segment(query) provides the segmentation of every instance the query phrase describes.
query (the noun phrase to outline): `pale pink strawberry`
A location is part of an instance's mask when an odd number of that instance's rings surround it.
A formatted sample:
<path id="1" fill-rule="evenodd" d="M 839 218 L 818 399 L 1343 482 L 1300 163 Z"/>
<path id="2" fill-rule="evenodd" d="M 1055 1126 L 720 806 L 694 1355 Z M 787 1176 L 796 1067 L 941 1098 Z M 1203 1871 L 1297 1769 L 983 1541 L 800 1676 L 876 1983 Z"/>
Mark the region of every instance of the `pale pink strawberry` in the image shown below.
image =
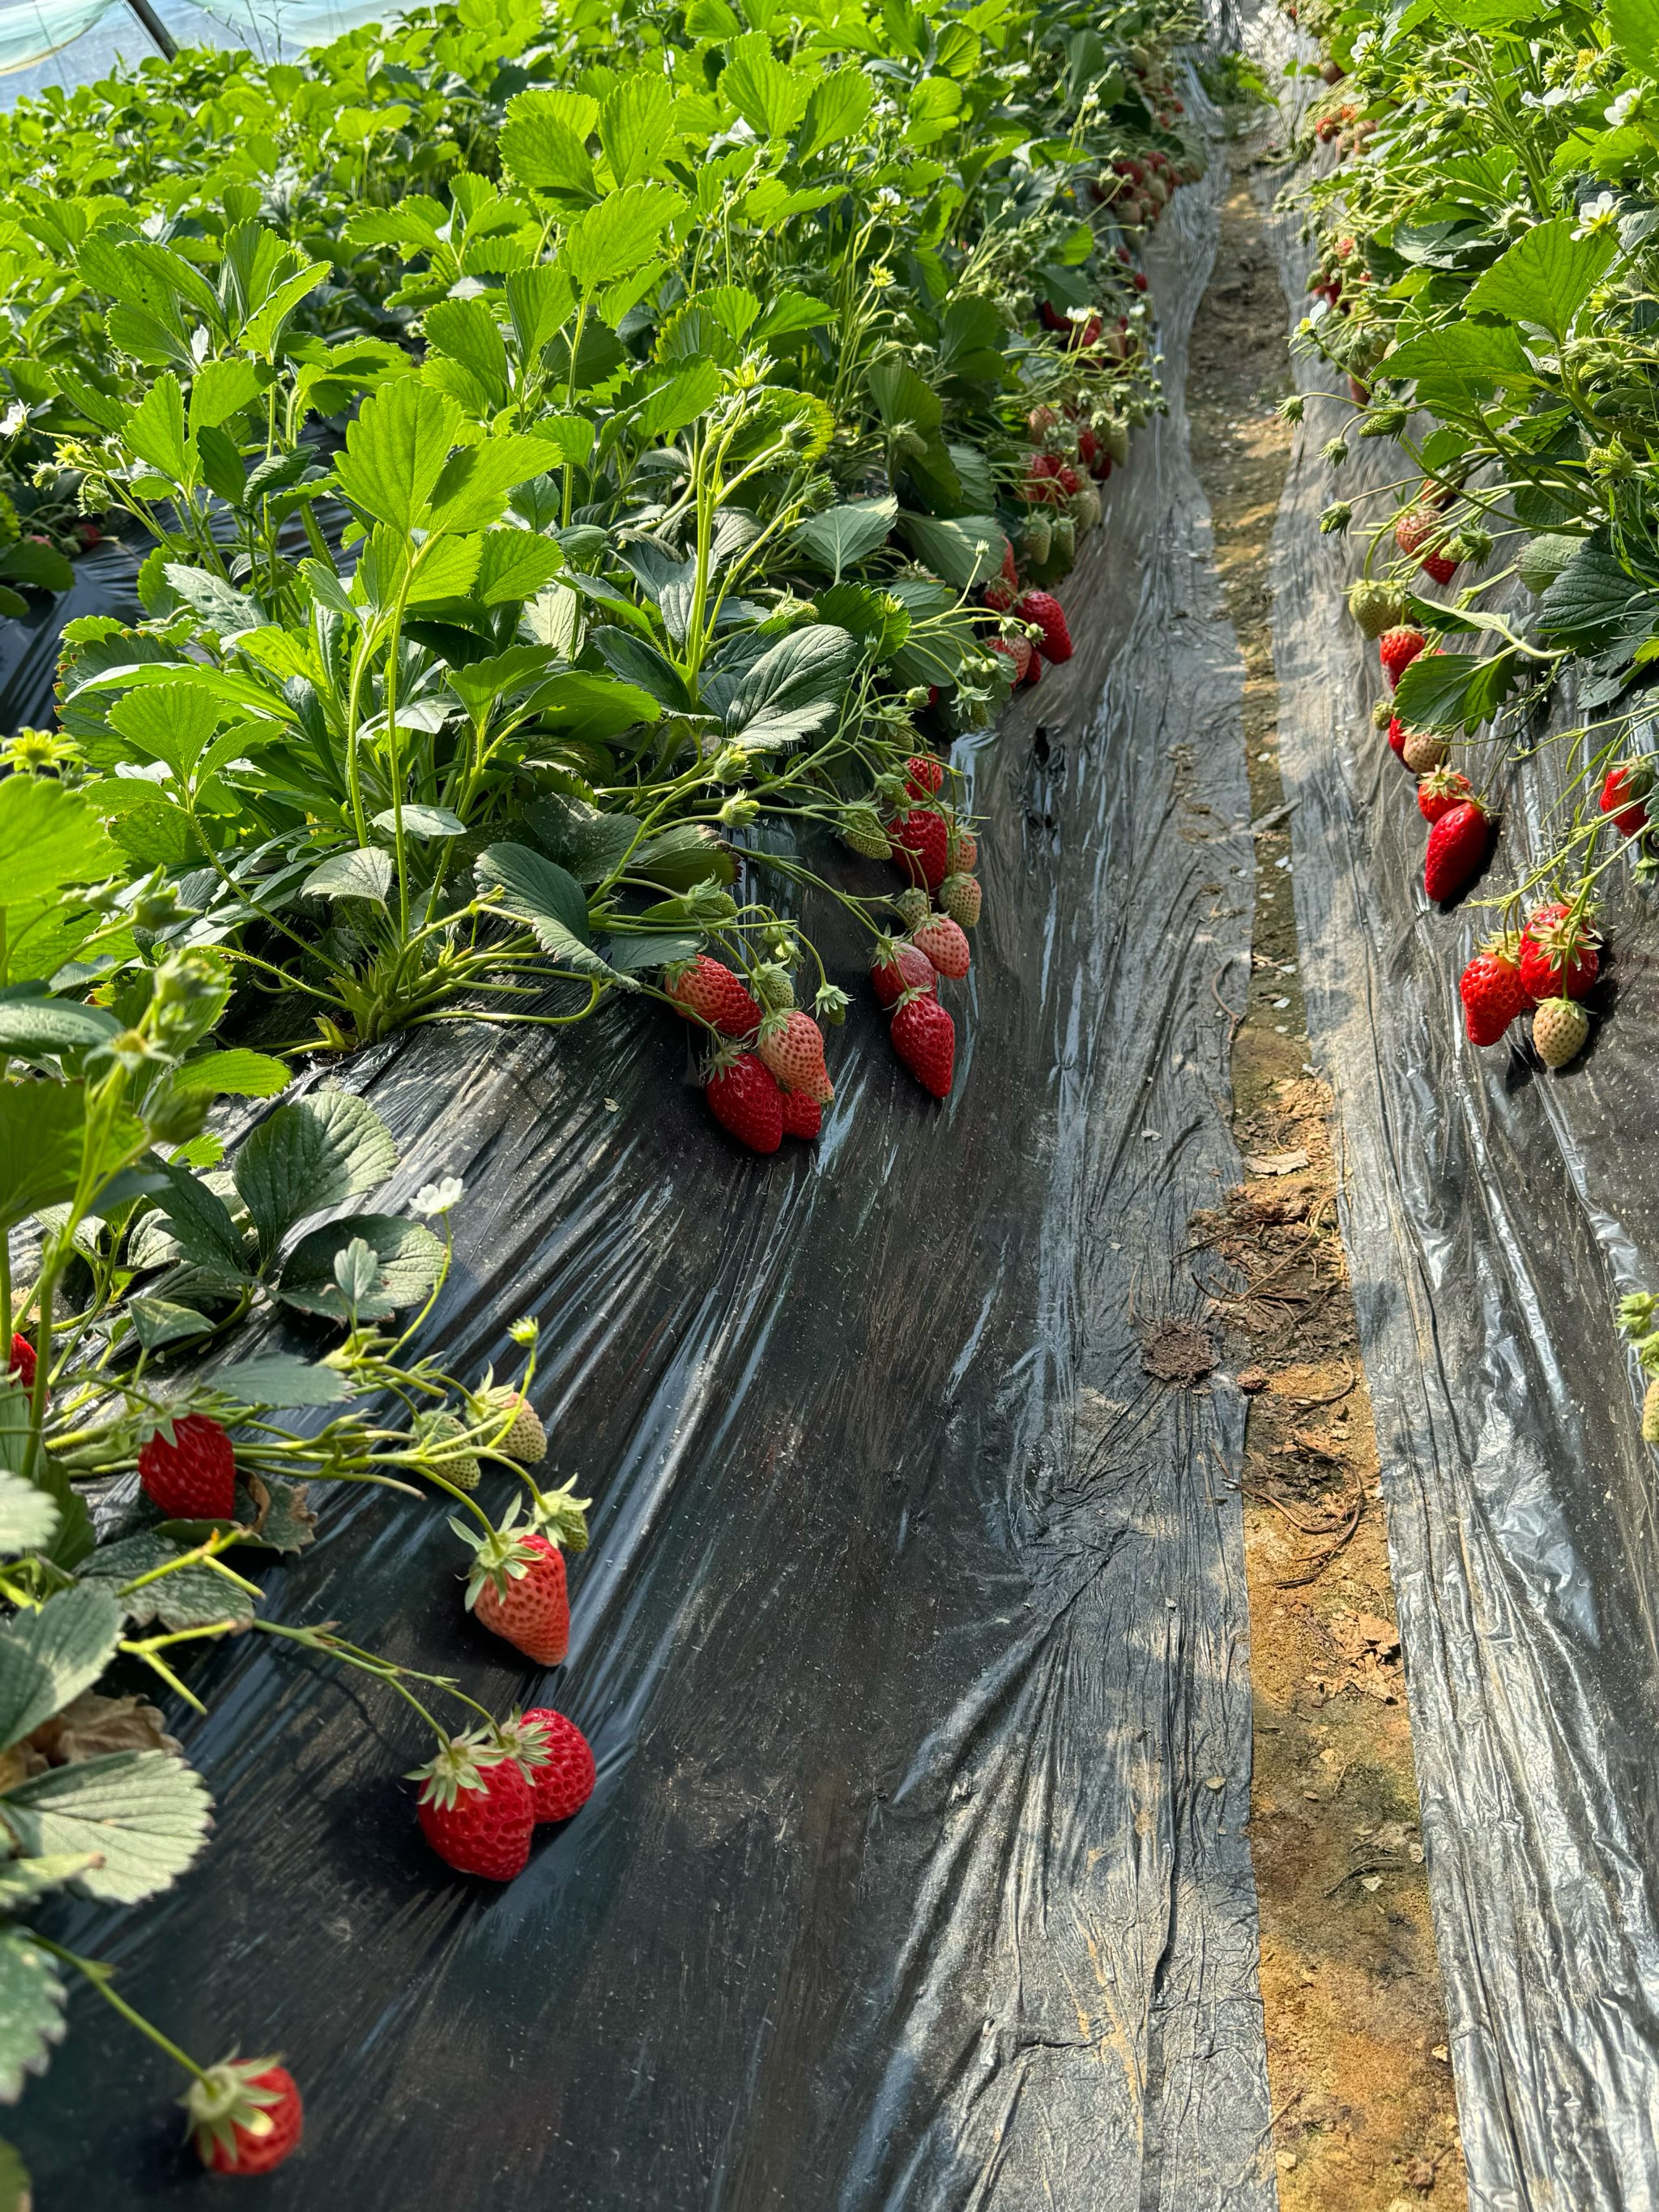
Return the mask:
<path id="1" fill-rule="evenodd" d="M 913 933 L 913 940 L 940 975 L 957 981 L 968 975 L 972 957 L 969 942 L 960 925 L 947 915 L 934 915 Z"/>
<path id="2" fill-rule="evenodd" d="M 757 1047 L 757 1055 L 786 1091 L 805 1092 L 822 1105 L 833 1102 L 834 1090 L 827 1073 L 823 1033 L 811 1016 L 799 1009 L 768 1013 L 761 1025 Z"/>

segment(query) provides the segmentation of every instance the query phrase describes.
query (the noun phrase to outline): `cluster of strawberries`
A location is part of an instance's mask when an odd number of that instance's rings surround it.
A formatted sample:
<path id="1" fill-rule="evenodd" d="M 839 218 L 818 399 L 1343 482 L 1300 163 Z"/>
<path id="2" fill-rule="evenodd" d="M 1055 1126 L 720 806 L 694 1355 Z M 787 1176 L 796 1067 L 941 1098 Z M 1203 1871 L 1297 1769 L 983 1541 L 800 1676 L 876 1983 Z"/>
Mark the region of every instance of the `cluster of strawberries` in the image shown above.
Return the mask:
<path id="1" fill-rule="evenodd" d="M 956 1039 L 954 1021 L 938 997 L 939 980 L 965 978 L 972 961 L 966 930 L 977 923 L 981 909 L 981 887 L 972 872 L 978 858 L 975 834 L 945 816 L 934 804 L 943 786 L 944 764 L 932 756 L 915 755 L 906 763 L 906 792 L 913 803 L 892 836 L 895 850 L 911 876 L 911 885 L 894 902 L 908 936 L 880 936 L 869 972 L 878 1003 L 892 1016 L 889 1034 L 898 1059 L 933 1097 L 944 1098 L 952 1087 Z"/>
<path id="2" fill-rule="evenodd" d="M 1154 149 L 1139 156 L 1122 155 L 1113 159 L 1107 172 L 1092 181 L 1091 190 L 1096 204 L 1112 206 L 1118 225 L 1127 231 L 1154 228 L 1177 188 L 1197 180 L 1202 171 L 1198 162 L 1188 156 L 1176 161 L 1162 149 Z M 1173 96 L 1161 122 L 1167 128 L 1169 115 L 1184 113 L 1184 103 Z"/>
<path id="3" fill-rule="evenodd" d="M 1532 1013 L 1531 1041 L 1540 1059 L 1551 1068 L 1563 1067 L 1581 1052 L 1589 1036 L 1589 1018 L 1580 1001 L 1595 985 L 1600 969 L 1599 940 L 1588 905 L 1553 901 L 1536 907 L 1520 932 L 1504 931 L 1486 938 L 1463 971 L 1459 985 L 1468 1036 L 1477 1045 L 1490 1045 L 1501 1040 L 1517 1015 Z"/>
<path id="4" fill-rule="evenodd" d="M 1008 659 L 1013 668 L 1012 685 L 1038 683 L 1045 662 L 1060 663 L 1072 658 L 1073 648 L 1063 607 L 1051 593 L 1036 586 L 1022 587 L 1012 548 L 1006 547 L 1001 574 L 984 589 L 984 603 L 998 616 L 1006 617 L 999 634 L 987 640 L 989 649 Z M 1064 466 L 1058 471 L 1044 473 L 1038 482 L 1056 484 L 1063 496 L 1067 477 L 1076 484 L 1075 472 Z"/>
<path id="5" fill-rule="evenodd" d="M 1478 1046 L 1498 1042 L 1518 1015 L 1531 1013 L 1531 1042 L 1548 1067 L 1564 1067 L 1583 1050 L 1589 1035 L 1589 1018 L 1581 1001 L 1598 980 L 1603 944 L 1589 903 L 1582 897 L 1546 902 L 1534 908 L 1519 931 L 1504 930 L 1485 939 L 1459 981 L 1468 1036 Z M 1389 747 L 1418 779 L 1419 809 L 1430 825 L 1424 878 L 1426 894 L 1437 902 L 1455 898 L 1486 862 L 1494 830 L 1494 817 L 1465 776 L 1448 765 L 1449 743 L 1439 732 L 1411 731 L 1393 714 L 1387 723 Z M 1628 759 L 1608 768 L 1599 795 L 1600 810 L 1624 838 L 1638 837 L 1647 831 L 1656 766 L 1650 759 Z M 1391 687 L 1428 644 L 1422 630 L 1401 624 L 1385 630 L 1378 640 L 1380 659 Z"/>
<path id="6" fill-rule="evenodd" d="M 422 1784 L 416 1814 L 423 1835 L 446 1863 L 459 1872 L 494 1880 L 509 1880 L 526 1864 L 534 1826 L 570 1818 L 591 1796 L 597 1773 L 591 1747 L 574 1722 L 550 1709 L 538 1707 L 471 1734 L 442 1740 L 435 1758 L 409 1778 Z M 518 1526 L 516 1505 L 499 1527 L 477 1538 L 465 1602 L 476 1619 L 542 1667 L 559 1666 L 568 1655 L 570 1620 L 566 1568 L 560 1546 L 541 1530 Z M 236 1519 L 234 1448 L 224 1427 L 207 1415 L 192 1412 L 155 1429 L 137 1454 L 141 1485 L 153 1504 L 169 1520 L 227 1522 Z M 501 1388 L 487 1392 L 476 1410 L 507 1423 L 499 1449 L 527 1466 L 544 1458 L 548 1442 L 542 1423 L 521 1393 Z M 544 1502 L 561 1509 L 550 1524 L 578 1548 L 586 1541 L 580 1506 L 561 1492 Z M 26 1380 L 33 1369 L 33 1347 L 15 1339 L 13 1370 Z M 463 1489 L 479 1480 L 477 1462 L 459 1460 L 450 1471 Z M 245 2164 L 230 2171 L 264 2171 Z"/>
<path id="7" fill-rule="evenodd" d="M 761 1153 L 775 1153 L 786 1134 L 810 1140 L 820 1134 L 823 1108 L 835 1097 L 825 1064 L 823 1032 L 811 1015 L 793 1006 L 790 975 L 778 963 L 765 963 L 748 980 L 709 954 L 700 953 L 665 969 L 663 989 L 685 1018 L 700 1023 L 720 1039 L 705 1069 L 705 1095 L 716 1120 L 748 1148 Z"/>
<path id="8" fill-rule="evenodd" d="M 1489 855 L 1495 817 L 1463 775 L 1445 769 L 1448 742 L 1436 733 L 1411 731 L 1394 714 L 1388 722 L 1388 741 L 1397 757 L 1419 777 L 1419 808 L 1431 826 L 1425 864 L 1425 888 L 1428 896 L 1437 902 L 1453 900 L 1478 875 Z M 1416 628 L 1399 624 L 1384 631 L 1378 640 L 1380 661 L 1391 690 L 1397 688 L 1401 675 L 1427 647 L 1426 635 Z"/>

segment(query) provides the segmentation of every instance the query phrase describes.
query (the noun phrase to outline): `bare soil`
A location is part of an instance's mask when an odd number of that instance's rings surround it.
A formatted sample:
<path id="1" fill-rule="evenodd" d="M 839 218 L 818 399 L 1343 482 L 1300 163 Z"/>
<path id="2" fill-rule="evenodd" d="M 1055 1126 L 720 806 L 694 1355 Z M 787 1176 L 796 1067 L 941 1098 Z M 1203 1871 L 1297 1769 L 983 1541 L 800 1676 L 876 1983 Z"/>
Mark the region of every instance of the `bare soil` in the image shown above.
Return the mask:
<path id="1" fill-rule="evenodd" d="M 1284 299 L 1249 181 L 1250 145 L 1237 142 L 1216 269 L 1194 331 L 1188 392 L 1194 458 L 1212 506 L 1218 564 L 1246 665 L 1244 717 L 1260 885 L 1250 980 L 1233 1048 L 1235 1131 L 1249 1173 L 1221 1208 L 1197 1218 L 1194 1234 L 1231 1261 L 1245 1287 L 1220 1305 L 1230 1359 L 1251 1396 L 1246 1450 L 1246 1536 L 1255 1711 L 1252 1845 L 1261 1914 L 1261 1977 L 1279 2194 L 1285 2212 L 1452 2212 L 1467 2203 L 1429 1905 L 1372 1419 L 1337 1220 L 1328 1091 L 1310 1068 L 1293 901 L 1289 828 L 1279 768 L 1267 553 L 1291 445 L 1277 403 L 1291 388 Z"/>

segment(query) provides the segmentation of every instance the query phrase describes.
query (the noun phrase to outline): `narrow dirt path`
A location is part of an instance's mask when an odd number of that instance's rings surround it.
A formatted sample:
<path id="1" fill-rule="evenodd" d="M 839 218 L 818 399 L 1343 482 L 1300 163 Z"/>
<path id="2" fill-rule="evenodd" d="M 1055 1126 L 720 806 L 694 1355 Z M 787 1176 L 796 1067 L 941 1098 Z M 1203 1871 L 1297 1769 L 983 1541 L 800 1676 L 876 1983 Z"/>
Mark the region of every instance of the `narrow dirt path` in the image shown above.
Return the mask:
<path id="1" fill-rule="evenodd" d="M 1246 1449 L 1246 1534 L 1255 1717 L 1251 1838 L 1261 1913 L 1263 1996 L 1280 2200 L 1286 2212 L 1447 2212 L 1467 2203 L 1426 1882 L 1369 1399 L 1337 1224 L 1329 1095 L 1309 1064 L 1284 794 L 1279 780 L 1267 558 L 1291 442 L 1276 404 L 1291 388 L 1283 298 L 1249 182 L 1250 149 L 1237 143 L 1215 271 L 1194 332 L 1188 394 L 1194 461 L 1212 504 L 1218 565 L 1246 665 L 1244 717 L 1260 883 L 1249 988 L 1232 1050 L 1235 1130 L 1250 1177 L 1194 1231 L 1235 1263 L 1249 1289 L 1224 1311 L 1231 1353 L 1251 1400 Z"/>

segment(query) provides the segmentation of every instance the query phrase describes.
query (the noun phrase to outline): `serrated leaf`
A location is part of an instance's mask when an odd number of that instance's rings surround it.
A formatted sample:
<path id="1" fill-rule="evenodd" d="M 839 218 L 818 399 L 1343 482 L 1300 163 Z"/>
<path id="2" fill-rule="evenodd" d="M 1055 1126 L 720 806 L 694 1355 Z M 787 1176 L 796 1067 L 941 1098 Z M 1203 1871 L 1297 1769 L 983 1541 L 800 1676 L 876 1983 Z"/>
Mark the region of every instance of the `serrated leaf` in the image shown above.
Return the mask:
<path id="1" fill-rule="evenodd" d="M 240 356 L 206 362 L 198 372 L 192 382 L 189 410 L 190 425 L 194 431 L 221 426 L 258 397 L 262 386 L 255 363 Z"/>
<path id="2" fill-rule="evenodd" d="M 1541 326 L 1559 340 L 1565 335 L 1618 252 L 1617 240 L 1604 234 L 1574 239 L 1571 221 L 1565 216 L 1533 227 L 1515 241 L 1480 277 L 1466 295 L 1461 310 L 1466 317 L 1494 313 L 1512 321 Z"/>
<path id="3" fill-rule="evenodd" d="M 0 1555 L 11 1556 L 40 1549 L 49 1544 L 59 1522 L 58 1510 L 50 1496 L 19 1474 L 0 1468 Z"/>
<path id="4" fill-rule="evenodd" d="M 155 1351 L 171 1342 L 185 1340 L 210 1332 L 213 1324 L 197 1310 L 157 1297 L 134 1296 L 129 1299 L 127 1310 L 139 1343 L 145 1351 Z"/>
<path id="5" fill-rule="evenodd" d="M 279 1107 L 252 1131 L 233 1162 L 233 1178 L 259 1234 L 261 1254 L 268 1258 L 287 1230 L 304 1216 L 366 1194 L 383 1182 L 397 1165 L 397 1146 L 381 1118 L 362 1099 L 338 1091 L 322 1092 Z"/>
<path id="6" fill-rule="evenodd" d="M 578 216 L 568 229 L 561 254 L 561 265 L 567 268 L 582 293 L 590 296 L 602 287 L 633 271 L 653 256 L 662 231 L 685 203 L 683 194 L 664 184 L 634 184 L 613 193 Z"/>
<path id="7" fill-rule="evenodd" d="M 337 459 L 336 471 L 347 498 L 364 514 L 404 533 L 425 520 L 432 492 L 442 474 L 464 418 L 456 401 L 417 380 L 405 378 L 386 383 L 365 402 L 347 433 L 346 451 Z"/>
<path id="8" fill-rule="evenodd" d="M 189 488 L 197 480 L 193 451 L 187 440 L 182 394 L 177 377 L 168 369 L 155 379 L 140 405 L 127 415 L 122 432 L 126 444 L 141 459 L 176 483 Z"/>
<path id="9" fill-rule="evenodd" d="M 0 1913 L 13 1913 L 31 1901 L 79 1877 L 95 1863 L 94 1854 L 79 1854 L 43 1858 L 0 1858 Z M 3 2207 L 3 2195 L 0 2193 L 0 2207 Z"/>
<path id="10" fill-rule="evenodd" d="M 228 1283 L 246 1279 L 249 1268 L 246 1243 L 222 1197 L 183 1165 L 170 1161 L 164 1168 L 167 1186 L 157 1194 L 157 1201 L 186 1261 Z"/>
<path id="11" fill-rule="evenodd" d="M 82 1570 L 82 1585 L 94 1583 L 114 1596 L 130 1625 L 142 1627 L 156 1621 L 169 1631 L 186 1630 L 228 1620 L 244 1624 L 254 1617 L 253 1600 L 234 1583 L 200 1563 L 179 1567 L 172 1566 L 191 1546 L 159 1528 L 149 1528 L 100 1547 Z M 115 1596 L 121 1586 L 165 1566 L 171 1570 L 123 1595 Z M 255 1515 L 250 1500 L 246 1516 L 251 1522 Z"/>
<path id="12" fill-rule="evenodd" d="M 213 1371 L 209 1379 L 215 1392 L 247 1407 L 286 1408 L 338 1404 L 354 1395 L 347 1377 L 331 1366 L 291 1354 L 276 1352 L 252 1356 Z"/>
<path id="13" fill-rule="evenodd" d="M 796 530 L 794 543 L 817 564 L 830 571 L 837 582 L 846 569 L 858 563 L 884 542 L 898 517 L 898 501 L 890 496 L 845 502 L 809 519 Z"/>
<path id="14" fill-rule="evenodd" d="M 32 1777 L 0 1797 L 0 1817 L 24 1854 L 38 1857 L 96 1852 L 102 1862 L 77 1878 L 73 1887 L 100 1902 L 134 1904 L 167 1888 L 202 1850 L 210 1823 L 211 1801 L 201 1778 L 184 1762 L 164 1751 L 119 1752 Z"/>
<path id="15" fill-rule="evenodd" d="M 206 1053 L 182 1064 L 173 1073 L 175 1090 L 206 1089 L 216 1095 L 261 1097 L 275 1097 L 286 1088 L 292 1074 L 287 1062 L 279 1058 L 241 1047 Z"/>
<path id="16" fill-rule="evenodd" d="M 51 2047 L 63 2039 L 66 1995 L 55 1961 L 21 1928 L 0 1930 L 0 2102 L 15 2103 L 21 2094 L 28 2075 L 42 2074 L 49 2062 Z"/>
<path id="17" fill-rule="evenodd" d="M 221 637 L 231 637 L 258 629 L 267 622 L 265 613 L 258 602 L 209 570 L 179 562 L 165 562 L 163 570 L 167 581 L 191 609 Z"/>
<path id="18" fill-rule="evenodd" d="M 673 133 L 672 95 L 665 78 L 640 70 L 628 76 L 606 98 L 599 115 L 599 136 L 617 184 L 623 186 L 647 179 L 657 172 L 662 154 Z"/>
<path id="19" fill-rule="evenodd" d="M 276 1289 L 279 1297 L 301 1310 L 344 1321 L 349 1316 L 335 1273 L 335 1257 L 354 1241 L 362 1241 L 375 1256 L 380 1274 L 374 1293 L 356 1304 L 359 1320 L 381 1319 L 425 1297 L 434 1282 L 446 1249 L 441 1239 L 423 1225 L 397 1217 L 361 1214 L 313 1230 L 300 1241 L 283 1267 Z"/>
<path id="20" fill-rule="evenodd" d="M 423 839 L 455 837 L 466 835 L 466 824 L 448 808 L 411 803 L 402 807 L 402 822 L 405 834 Z M 396 811 L 389 808 L 374 817 L 374 825 L 390 835 L 395 834 L 398 817 Z"/>
<path id="21" fill-rule="evenodd" d="M 42 995 L 0 1000 L 0 1054 L 30 1056 L 86 1050 L 119 1032 L 120 1022 L 106 1009 Z"/>
<path id="22" fill-rule="evenodd" d="M 0 901 L 9 907 L 40 898 L 67 885 L 94 882 L 114 872 L 118 857 L 89 805 L 57 780 L 13 775 L 0 782 Z"/>
<path id="23" fill-rule="evenodd" d="M 75 580 L 73 568 L 67 556 L 51 545 L 24 538 L 0 550 L 0 576 L 48 592 L 61 592 L 71 589 Z"/>
<path id="24" fill-rule="evenodd" d="M 30 1733 L 96 1680 L 113 1655 L 121 1626 L 120 1608 L 103 1592 L 83 1585 L 54 1595 L 38 1611 L 18 1613 L 0 1634 L 0 1749 L 6 1749 Z"/>
<path id="25" fill-rule="evenodd" d="M 900 517 L 899 526 L 921 562 L 957 590 L 969 590 L 1000 571 L 1008 543 L 993 516 L 971 514 L 949 520 L 908 513 Z"/>
<path id="26" fill-rule="evenodd" d="M 21 2158 L 10 2144 L 0 2139 L 0 2212 L 31 2212 L 33 2196 L 29 2173 Z"/>
<path id="27" fill-rule="evenodd" d="M 331 856 L 305 878 L 300 888 L 306 896 L 333 898 L 352 897 L 385 905 L 393 880 L 395 866 L 392 855 L 380 848 L 366 848 Z"/>
<path id="28" fill-rule="evenodd" d="M 64 1203 L 73 1197 L 80 1172 L 85 1140 L 84 1095 L 82 1086 L 37 1081 L 0 1085 L 0 1229 L 9 1228 L 44 1207 Z"/>
<path id="29" fill-rule="evenodd" d="M 560 966 L 589 975 L 611 976 L 615 973 L 590 945 L 586 898 L 580 886 L 566 870 L 527 847 L 502 842 L 484 849 L 475 864 L 475 874 L 482 897 L 530 925 L 544 952 Z"/>
<path id="30" fill-rule="evenodd" d="M 827 623 L 812 623 L 795 630 L 763 654 L 743 678 L 726 716 L 726 734 L 746 750 L 757 751 L 789 744 L 833 720 L 860 653 L 857 641 L 848 633 Z"/>

